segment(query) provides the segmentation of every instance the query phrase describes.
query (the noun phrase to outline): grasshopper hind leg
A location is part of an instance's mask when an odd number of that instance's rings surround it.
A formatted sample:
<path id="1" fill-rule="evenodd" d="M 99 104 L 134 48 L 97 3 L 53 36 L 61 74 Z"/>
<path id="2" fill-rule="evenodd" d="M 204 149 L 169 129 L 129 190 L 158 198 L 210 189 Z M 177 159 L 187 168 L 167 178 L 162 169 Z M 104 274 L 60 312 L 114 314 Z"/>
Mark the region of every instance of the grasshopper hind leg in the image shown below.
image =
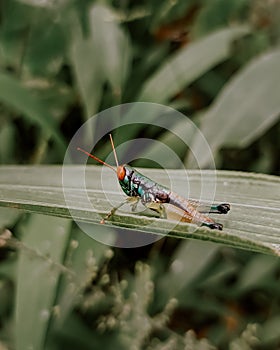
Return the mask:
<path id="1" fill-rule="evenodd" d="M 223 214 L 227 214 L 230 209 L 230 204 L 228 203 L 221 203 L 221 204 L 214 206 L 212 206 L 211 210 L 212 210 L 218 213 Z"/>
<path id="2" fill-rule="evenodd" d="M 230 204 L 228 203 L 220 203 L 222 204 L 215 205 L 211 205 L 209 209 L 208 207 L 208 213 L 221 214 L 226 214 L 229 212 L 230 208 Z M 223 230 L 223 225 L 220 223 L 215 222 L 211 223 L 206 222 L 201 224 L 203 225 L 201 226 L 205 226 L 211 229 L 222 230 Z M 207 213 L 207 210 L 202 210 L 202 209 L 198 207 L 197 210 L 201 213 Z"/>
<path id="3" fill-rule="evenodd" d="M 205 226 L 211 229 L 222 230 L 223 230 L 223 225 L 221 223 L 217 223 L 216 222 L 212 223 L 203 223 L 202 226 Z"/>
<path id="4" fill-rule="evenodd" d="M 190 202 L 198 212 L 203 213 L 223 214 L 227 214 L 230 210 L 230 204 L 228 203 L 221 203 L 217 205 L 202 204 L 198 202 L 191 200 Z"/>

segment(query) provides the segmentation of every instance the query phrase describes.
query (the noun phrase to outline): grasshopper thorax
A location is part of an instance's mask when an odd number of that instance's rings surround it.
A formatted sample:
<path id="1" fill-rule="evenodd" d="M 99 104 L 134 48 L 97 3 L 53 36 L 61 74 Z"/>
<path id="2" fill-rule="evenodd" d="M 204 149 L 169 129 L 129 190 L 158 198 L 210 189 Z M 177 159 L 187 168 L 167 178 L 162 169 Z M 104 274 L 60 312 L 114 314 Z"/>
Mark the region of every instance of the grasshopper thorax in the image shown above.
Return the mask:
<path id="1" fill-rule="evenodd" d="M 134 197 L 138 197 L 141 195 L 138 190 L 139 190 L 139 184 L 140 184 L 139 180 L 135 178 L 134 174 L 137 173 L 133 168 L 126 164 L 122 165 L 117 166 L 117 175 L 119 183 L 122 189 L 127 196 Z"/>

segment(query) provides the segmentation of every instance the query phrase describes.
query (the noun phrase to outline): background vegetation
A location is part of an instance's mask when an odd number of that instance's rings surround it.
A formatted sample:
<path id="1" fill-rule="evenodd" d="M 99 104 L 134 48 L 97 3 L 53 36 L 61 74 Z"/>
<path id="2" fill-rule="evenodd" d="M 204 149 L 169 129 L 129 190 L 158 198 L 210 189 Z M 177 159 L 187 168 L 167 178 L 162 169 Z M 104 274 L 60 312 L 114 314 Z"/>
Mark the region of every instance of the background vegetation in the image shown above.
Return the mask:
<path id="1" fill-rule="evenodd" d="M 161 103 L 174 107 L 190 117 L 203 131 L 215 154 L 216 164 L 219 169 L 250 171 L 279 175 L 280 165 L 279 111 L 280 53 L 279 47 L 280 21 L 280 5 L 278 0 L 188 0 L 166 1 L 14 0 L 2 0 L 0 4 L 0 158 L 1 164 L 61 164 L 68 143 L 79 126 L 93 114 L 120 103 L 146 101 Z M 163 239 L 150 246 L 134 249 L 109 249 L 86 236 L 69 220 L 32 214 L 0 208 L 2 235 L 0 253 L 0 349 L 100 349 L 277 349 L 280 345 L 280 289 L 279 285 L 280 265 L 278 259 L 269 256 L 222 247 L 212 243 Z M 122 133 L 119 142 L 141 135 L 162 140 L 175 151 L 189 167 L 192 163 L 185 147 L 159 129 L 139 125 Z M 102 159 L 108 150 L 105 141 L 97 146 L 96 151 Z M 193 146 L 199 151 L 199 145 L 194 137 Z M 145 149 L 144 154 L 158 151 Z M 112 230 L 106 229 L 103 234 L 110 234 Z"/>

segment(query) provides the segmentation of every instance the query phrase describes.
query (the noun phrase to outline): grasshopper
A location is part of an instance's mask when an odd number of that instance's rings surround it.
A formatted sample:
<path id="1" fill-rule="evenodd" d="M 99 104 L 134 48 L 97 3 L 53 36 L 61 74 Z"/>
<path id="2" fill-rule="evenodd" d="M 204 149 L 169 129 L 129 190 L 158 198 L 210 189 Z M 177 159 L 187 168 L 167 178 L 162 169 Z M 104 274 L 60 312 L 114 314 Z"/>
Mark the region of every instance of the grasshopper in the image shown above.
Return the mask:
<path id="1" fill-rule="evenodd" d="M 128 202 L 132 204 L 132 209 L 134 212 L 140 199 L 143 205 L 155 211 L 163 218 L 169 217 L 169 213 L 172 213 L 176 216 L 180 215 L 180 221 L 192 223 L 199 225 L 206 226 L 211 229 L 223 230 L 223 225 L 214 221 L 215 220 L 204 214 L 208 213 L 225 214 L 230 210 L 230 204 L 226 203 L 222 203 L 217 205 L 213 205 L 201 204 L 197 201 L 187 199 L 172 191 L 166 187 L 161 185 L 137 171 L 132 167 L 126 164 L 120 165 L 119 164 L 115 148 L 111 134 L 110 135 L 110 139 L 117 167 L 116 169 L 112 166 L 95 156 L 80 148 L 76 149 L 113 170 L 116 174 L 120 185 L 123 191 L 128 197 L 126 200 L 115 207 L 101 220 L 101 223 L 105 223 L 121 206 Z M 164 204 L 168 204 L 168 208 L 164 208 Z"/>

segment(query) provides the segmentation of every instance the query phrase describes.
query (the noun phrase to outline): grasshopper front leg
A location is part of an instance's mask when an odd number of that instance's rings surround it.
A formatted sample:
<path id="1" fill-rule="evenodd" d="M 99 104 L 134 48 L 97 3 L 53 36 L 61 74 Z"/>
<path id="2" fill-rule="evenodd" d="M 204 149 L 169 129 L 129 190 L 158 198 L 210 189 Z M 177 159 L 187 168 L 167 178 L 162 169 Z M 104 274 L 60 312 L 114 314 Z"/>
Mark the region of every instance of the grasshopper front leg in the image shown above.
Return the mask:
<path id="1" fill-rule="evenodd" d="M 130 203 L 132 207 L 132 211 L 135 211 L 138 203 L 139 202 L 139 198 L 137 197 L 127 197 L 125 200 L 118 205 L 112 208 L 110 212 L 102 219 L 101 219 L 100 223 L 103 224 L 114 215 L 115 212 L 124 205 L 128 203 Z"/>

